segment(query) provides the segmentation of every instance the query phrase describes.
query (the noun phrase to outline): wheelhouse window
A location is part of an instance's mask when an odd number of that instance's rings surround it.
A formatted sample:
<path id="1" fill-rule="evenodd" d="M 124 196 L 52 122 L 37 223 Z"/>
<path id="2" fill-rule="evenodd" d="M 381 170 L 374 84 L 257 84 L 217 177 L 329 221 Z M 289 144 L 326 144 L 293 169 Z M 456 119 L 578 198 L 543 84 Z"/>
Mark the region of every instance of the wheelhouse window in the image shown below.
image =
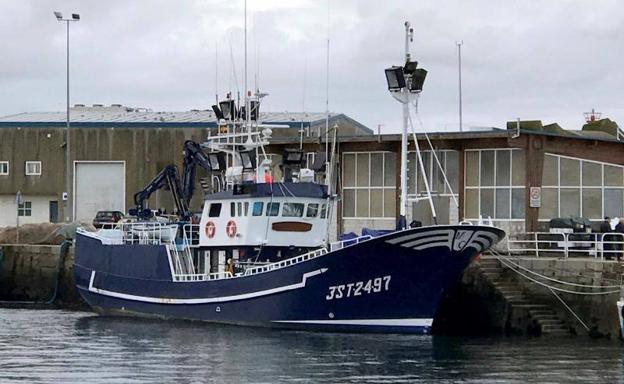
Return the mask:
<path id="1" fill-rule="evenodd" d="M 319 204 L 313 203 L 311 203 L 307 205 L 306 217 L 310 218 L 314 218 L 317 217 L 319 208 Z"/>
<path id="2" fill-rule="evenodd" d="M 262 215 L 264 203 L 262 202 L 254 202 L 252 211 L 252 215 L 255 216 L 260 216 Z"/>
<path id="3" fill-rule="evenodd" d="M 236 203 L 232 202 L 230 204 L 230 215 L 231 217 L 235 217 L 236 215 Z"/>
<path id="4" fill-rule="evenodd" d="M 244 202 L 244 207 L 243 216 L 248 216 L 249 210 L 249 202 Z"/>
<path id="5" fill-rule="evenodd" d="M 7 161 L 0 161 L 0 175 L 9 175 L 9 162 Z"/>
<path id="6" fill-rule="evenodd" d="M 304 212 L 304 204 L 302 203 L 284 203 L 282 212 L 282 216 L 285 217 L 302 217 Z"/>
<path id="7" fill-rule="evenodd" d="M 220 203 L 212 203 L 210 206 L 209 213 L 209 217 L 219 217 L 221 212 L 222 204 Z"/>
<path id="8" fill-rule="evenodd" d="M 43 164 L 39 161 L 26 161 L 25 166 L 25 174 L 28 175 L 41 175 L 42 165 Z"/>
<path id="9" fill-rule="evenodd" d="M 278 216 L 279 212 L 280 203 L 279 203 L 272 202 L 267 204 L 267 208 L 266 215 L 269 216 Z"/>
<path id="10" fill-rule="evenodd" d="M 325 219 L 327 214 L 327 206 L 326 204 L 322 204 L 320 216 L 323 219 Z"/>

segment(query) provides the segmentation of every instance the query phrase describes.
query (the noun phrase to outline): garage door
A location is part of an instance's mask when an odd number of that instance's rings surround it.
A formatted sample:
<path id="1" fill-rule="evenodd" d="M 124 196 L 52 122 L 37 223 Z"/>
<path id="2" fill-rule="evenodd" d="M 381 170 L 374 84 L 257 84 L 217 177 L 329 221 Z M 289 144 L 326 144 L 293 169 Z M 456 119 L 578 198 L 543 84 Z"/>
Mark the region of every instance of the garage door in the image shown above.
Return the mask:
<path id="1" fill-rule="evenodd" d="M 99 210 L 117 210 L 125 212 L 125 162 L 75 162 L 75 189 L 74 216 L 76 221 L 87 222 L 91 222 Z"/>

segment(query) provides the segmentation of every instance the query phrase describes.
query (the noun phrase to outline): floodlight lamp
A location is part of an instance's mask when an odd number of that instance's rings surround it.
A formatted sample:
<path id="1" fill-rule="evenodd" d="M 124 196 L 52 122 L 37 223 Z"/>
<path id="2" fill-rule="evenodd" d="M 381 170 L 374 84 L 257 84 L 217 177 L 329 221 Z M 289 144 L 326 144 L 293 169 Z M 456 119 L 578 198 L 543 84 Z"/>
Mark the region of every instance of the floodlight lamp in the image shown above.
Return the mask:
<path id="1" fill-rule="evenodd" d="M 57 20 L 60 21 L 62 20 L 62 13 L 57 11 L 55 11 L 53 12 Z"/>
<path id="2" fill-rule="evenodd" d="M 78 21 L 76 20 L 80 20 L 80 15 L 78 14 L 72 14 L 72 19 Z"/>
<path id="3" fill-rule="evenodd" d="M 252 171 L 256 168 L 256 164 L 255 151 L 253 150 L 250 150 L 246 151 L 240 151 L 239 153 L 241 161 L 241 164 L 243 168 L 243 171 Z"/>
<path id="4" fill-rule="evenodd" d="M 223 171 L 226 169 L 226 165 L 225 154 L 221 152 L 216 152 L 214 153 L 210 153 L 207 155 L 210 165 L 212 171 L 217 172 Z"/>
<path id="5" fill-rule="evenodd" d="M 300 150 L 287 149 L 284 151 L 282 163 L 286 165 L 303 165 L 304 157 L 304 152 Z"/>
<path id="6" fill-rule="evenodd" d="M 385 68 L 385 72 L 389 91 L 398 91 L 406 87 L 405 78 L 403 72 L 403 68 L 398 66 L 394 66 L 390 68 L 386 69 Z"/>
<path id="7" fill-rule="evenodd" d="M 224 115 L 220 108 L 217 105 L 213 105 L 212 108 L 213 112 L 214 110 L 215 115 L 218 120 L 224 119 Z"/>
<path id="8" fill-rule="evenodd" d="M 416 70 L 418 63 L 417 61 L 407 61 L 404 67 L 404 73 L 407 74 L 413 74 Z"/>
<path id="9" fill-rule="evenodd" d="M 259 102 L 257 101 L 251 100 L 250 103 L 250 120 L 255 121 L 257 121 L 259 116 Z"/>
<path id="10" fill-rule="evenodd" d="M 425 79 L 427 75 L 427 71 L 424 69 L 420 68 L 415 70 L 411 77 L 410 87 L 409 88 L 410 92 L 417 93 L 422 91 Z"/>
<path id="11" fill-rule="evenodd" d="M 224 101 L 218 102 L 223 115 L 226 120 L 231 120 L 235 118 L 235 105 L 234 100 L 228 100 Z"/>

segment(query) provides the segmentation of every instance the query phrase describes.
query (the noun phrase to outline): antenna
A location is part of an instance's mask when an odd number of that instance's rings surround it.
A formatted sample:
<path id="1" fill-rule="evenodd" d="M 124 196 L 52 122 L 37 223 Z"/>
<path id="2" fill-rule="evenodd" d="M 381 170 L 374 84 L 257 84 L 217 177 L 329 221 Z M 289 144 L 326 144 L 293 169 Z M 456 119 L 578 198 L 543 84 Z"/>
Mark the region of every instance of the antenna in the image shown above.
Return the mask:
<path id="1" fill-rule="evenodd" d="M 215 44 L 215 101 L 215 105 L 219 105 L 218 86 L 218 40 Z"/>
<path id="2" fill-rule="evenodd" d="M 459 129 L 461 133 L 463 131 L 462 110 L 462 71 L 461 52 L 461 48 L 463 44 L 463 40 L 456 42 L 458 49 L 458 65 L 459 87 Z"/>
<path id="3" fill-rule="evenodd" d="M 596 112 L 594 108 L 592 108 L 591 112 L 586 112 L 584 113 L 585 121 L 588 123 L 596 121 L 601 119 L 602 113 L 600 112 Z"/>
<path id="4" fill-rule="evenodd" d="M 326 166 L 326 172 L 328 173 L 330 163 L 329 162 L 329 79 L 330 47 L 330 1 L 328 0 L 327 3 L 327 33 L 326 56 L 326 113 L 325 136 L 325 144 Z M 330 181 L 328 177 L 325 177 L 329 180 L 326 180 L 326 184 L 329 185 Z"/>
<path id="5" fill-rule="evenodd" d="M 305 117 L 305 100 L 306 94 L 307 62 L 307 54 L 304 59 L 304 65 L 303 82 L 302 103 L 302 111 L 303 115 L 301 119 L 300 132 L 300 149 L 304 148 L 303 147 L 303 136 L 304 128 L 303 117 Z"/>

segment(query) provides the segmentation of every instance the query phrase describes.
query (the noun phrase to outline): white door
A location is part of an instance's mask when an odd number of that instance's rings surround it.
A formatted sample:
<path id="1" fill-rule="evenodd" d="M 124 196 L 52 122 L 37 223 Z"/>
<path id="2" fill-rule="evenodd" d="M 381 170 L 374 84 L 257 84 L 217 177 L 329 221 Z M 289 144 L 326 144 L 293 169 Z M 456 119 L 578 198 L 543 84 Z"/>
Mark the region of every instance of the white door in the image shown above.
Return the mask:
<path id="1" fill-rule="evenodd" d="M 74 212 L 75 221 L 86 222 L 92 222 L 97 212 L 101 210 L 116 210 L 125 212 L 125 162 L 75 162 L 75 166 L 74 191 L 75 191 Z"/>

